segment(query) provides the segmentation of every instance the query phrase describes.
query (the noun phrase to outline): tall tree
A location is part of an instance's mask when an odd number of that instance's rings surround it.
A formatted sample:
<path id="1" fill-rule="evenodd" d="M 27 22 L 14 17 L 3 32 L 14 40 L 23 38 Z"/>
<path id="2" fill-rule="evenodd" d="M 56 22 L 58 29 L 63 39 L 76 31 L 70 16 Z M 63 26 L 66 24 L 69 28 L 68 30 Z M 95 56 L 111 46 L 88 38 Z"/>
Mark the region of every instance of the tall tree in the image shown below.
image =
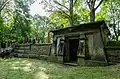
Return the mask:
<path id="1" fill-rule="evenodd" d="M 35 39 L 36 43 L 43 43 L 47 42 L 46 39 L 47 41 L 46 37 L 49 35 L 47 35 L 49 31 L 49 27 L 48 27 L 50 22 L 49 21 L 48 17 L 44 16 L 37 15 L 33 16 L 32 23 L 32 38 Z"/>
<path id="2" fill-rule="evenodd" d="M 4 26 L 4 22 L 2 12 L 6 6 L 10 1 L 11 0 L 0 0 L 0 47 L 2 42 L 3 44 L 5 35 L 5 30 L 6 28 Z"/>
<path id="3" fill-rule="evenodd" d="M 96 11 L 100 6 L 104 0 L 100 0 L 99 2 L 96 0 L 86 0 L 88 6 L 90 11 L 90 22 L 94 22 L 95 20 L 95 13 Z M 96 6 L 96 1 L 98 4 Z"/>
<path id="4" fill-rule="evenodd" d="M 75 0 L 62 0 L 59 2 L 56 0 L 50 0 L 49 2 L 46 0 L 45 0 L 40 3 L 44 3 L 45 7 L 49 7 L 46 9 L 49 11 L 55 12 L 58 11 L 65 16 L 68 20 L 70 26 L 72 26 L 74 24 L 73 21 L 73 14 L 74 16 L 73 10 L 74 4 L 75 4 L 77 0 L 73 1 Z M 48 8 L 49 8 L 49 9 L 48 10 Z"/>
<path id="5" fill-rule="evenodd" d="M 31 27 L 30 26 L 30 22 L 31 24 L 30 20 L 29 7 L 29 2 L 26 0 L 14 0 L 15 4 L 15 8 L 14 21 L 14 29 L 17 29 L 16 30 L 16 31 L 14 30 L 16 32 L 17 31 L 19 37 L 20 35 L 21 37 L 22 38 L 24 43 L 28 41 L 29 36 Z"/>
<path id="6" fill-rule="evenodd" d="M 114 39 L 118 41 L 119 40 L 120 32 L 120 1 L 118 0 L 108 0 L 110 1 L 104 4 L 107 6 L 107 12 L 106 13 L 107 17 L 106 17 L 110 25 L 109 25 L 112 30 L 114 31 L 112 31 L 113 33 L 112 34 L 114 35 L 112 36 L 116 38 Z"/>

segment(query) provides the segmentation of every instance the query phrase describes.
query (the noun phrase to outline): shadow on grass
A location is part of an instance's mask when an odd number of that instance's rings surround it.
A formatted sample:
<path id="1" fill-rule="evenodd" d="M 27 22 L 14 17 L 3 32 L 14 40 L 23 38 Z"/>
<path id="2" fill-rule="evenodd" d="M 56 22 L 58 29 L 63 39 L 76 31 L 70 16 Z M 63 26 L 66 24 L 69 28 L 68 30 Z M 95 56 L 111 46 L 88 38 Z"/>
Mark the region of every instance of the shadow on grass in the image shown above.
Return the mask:
<path id="1" fill-rule="evenodd" d="M 40 60 L 33 59 L 17 58 L 13 58 L 9 59 L 0 59 L 0 79 L 120 79 L 120 65 L 111 66 L 103 67 L 89 67 L 81 66 L 83 67 L 78 66 L 76 67 L 63 65 L 61 64 L 53 63 Z"/>
<path id="2" fill-rule="evenodd" d="M 42 68 L 39 64 L 39 66 L 36 66 L 32 63 L 34 62 L 30 60 L 32 59 L 0 59 L 0 69 L 1 67 L 0 72 L 3 74 L 0 74 L 0 79 L 48 79 L 48 75 L 45 73 L 47 69 L 43 67 Z"/>

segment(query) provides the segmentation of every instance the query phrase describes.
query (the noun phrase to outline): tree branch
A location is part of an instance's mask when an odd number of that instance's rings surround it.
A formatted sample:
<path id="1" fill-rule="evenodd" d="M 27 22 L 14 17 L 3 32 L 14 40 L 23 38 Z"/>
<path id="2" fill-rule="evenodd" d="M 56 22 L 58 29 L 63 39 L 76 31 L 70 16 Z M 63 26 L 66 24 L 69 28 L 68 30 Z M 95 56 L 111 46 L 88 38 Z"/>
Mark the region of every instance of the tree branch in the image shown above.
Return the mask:
<path id="1" fill-rule="evenodd" d="M 87 1 L 89 0 L 86 0 L 87 4 L 89 8 L 90 9 L 91 9 L 90 2 L 92 0 Z"/>
<path id="2" fill-rule="evenodd" d="M 72 4 L 75 5 L 77 1 L 78 0 L 74 0 L 76 1 Z"/>
<path id="3" fill-rule="evenodd" d="M 0 12 L 3 10 L 7 3 L 8 3 L 12 0 L 6 0 L 6 1 L 2 3 L 4 4 L 1 4 L 0 8 Z"/>
<path id="4" fill-rule="evenodd" d="M 63 12 L 66 16 L 68 19 L 70 17 L 66 12 L 61 9 L 62 8 L 56 7 Z"/>
<path id="5" fill-rule="evenodd" d="M 56 1 L 54 1 L 55 3 L 67 9 L 68 10 L 70 9 Z"/>
<path id="6" fill-rule="evenodd" d="M 95 4 L 96 0 L 92 0 L 91 2 L 93 2 L 90 4 L 94 4 L 92 6 L 93 9 L 95 6 Z"/>
<path id="7" fill-rule="evenodd" d="M 96 6 L 95 10 L 102 4 L 103 0 L 101 0 L 97 6 Z"/>

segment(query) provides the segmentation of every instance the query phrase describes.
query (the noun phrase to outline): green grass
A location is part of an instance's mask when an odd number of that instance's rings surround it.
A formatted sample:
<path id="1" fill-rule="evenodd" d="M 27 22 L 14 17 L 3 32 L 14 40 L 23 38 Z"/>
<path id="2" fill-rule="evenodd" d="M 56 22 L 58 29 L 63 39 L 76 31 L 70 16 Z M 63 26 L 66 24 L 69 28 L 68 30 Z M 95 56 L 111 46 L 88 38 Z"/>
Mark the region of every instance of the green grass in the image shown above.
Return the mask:
<path id="1" fill-rule="evenodd" d="M 120 79 L 120 65 L 109 66 L 105 67 L 75 67 L 63 65 L 62 64 L 52 63 L 40 60 L 32 59 L 18 59 L 12 58 L 14 59 L 0 59 L 0 79 Z"/>

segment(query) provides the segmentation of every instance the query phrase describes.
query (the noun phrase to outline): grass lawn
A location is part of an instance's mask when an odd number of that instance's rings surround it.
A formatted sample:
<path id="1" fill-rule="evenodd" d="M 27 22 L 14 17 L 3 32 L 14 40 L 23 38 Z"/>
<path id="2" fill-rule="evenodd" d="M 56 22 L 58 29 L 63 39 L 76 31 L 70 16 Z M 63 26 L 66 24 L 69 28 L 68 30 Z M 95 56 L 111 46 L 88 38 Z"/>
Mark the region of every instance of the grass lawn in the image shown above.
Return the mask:
<path id="1" fill-rule="evenodd" d="M 52 63 L 40 60 L 32 59 L 18 59 L 12 58 L 14 59 L 0 59 L 0 79 L 120 79 L 120 65 L 109 66 L 105 67 L 75 67 L 63 65 L 62 64 Z"/>

